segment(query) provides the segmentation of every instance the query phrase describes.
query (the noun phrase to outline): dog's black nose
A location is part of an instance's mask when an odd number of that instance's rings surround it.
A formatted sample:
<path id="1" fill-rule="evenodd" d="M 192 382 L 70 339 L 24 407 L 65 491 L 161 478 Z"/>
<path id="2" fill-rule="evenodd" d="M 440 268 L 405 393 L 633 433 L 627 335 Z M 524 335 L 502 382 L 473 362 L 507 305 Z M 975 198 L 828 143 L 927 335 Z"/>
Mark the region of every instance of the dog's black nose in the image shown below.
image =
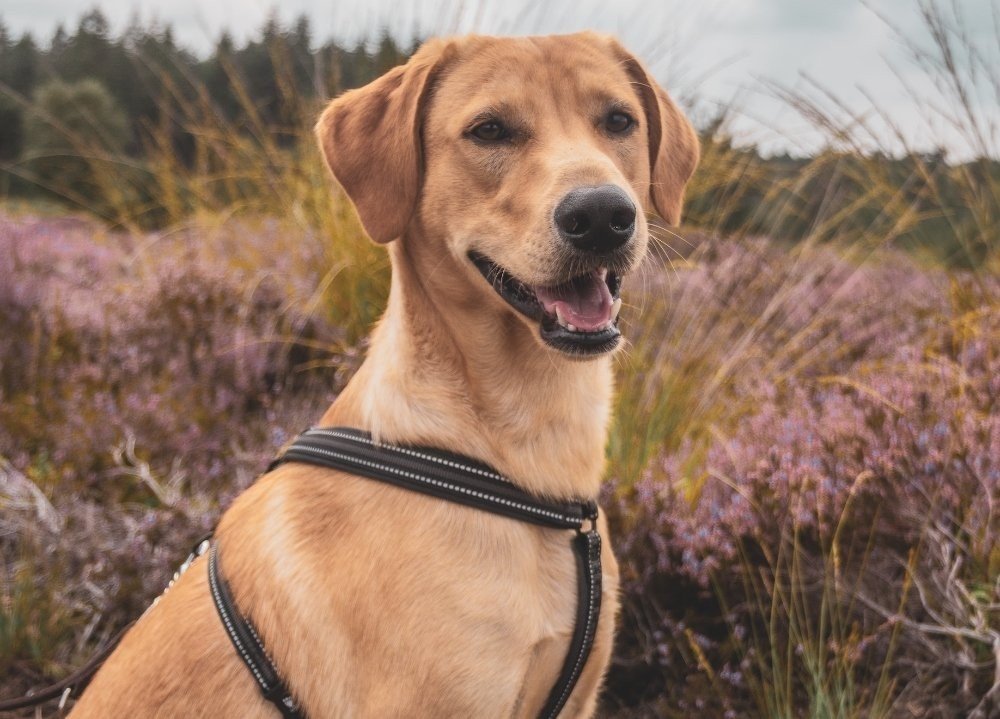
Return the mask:
<path id="1" fill-rule="evenodd" d="M 562 237 L 578 249 L 599 253 L 608 253 L 620 247 L 632 237 L 635 227 L 636 207 L 623 189 L 613 185 L 602 185 L 591 187 L 581 187 L 568 192 L 555 208 L 555 221 Z"/>

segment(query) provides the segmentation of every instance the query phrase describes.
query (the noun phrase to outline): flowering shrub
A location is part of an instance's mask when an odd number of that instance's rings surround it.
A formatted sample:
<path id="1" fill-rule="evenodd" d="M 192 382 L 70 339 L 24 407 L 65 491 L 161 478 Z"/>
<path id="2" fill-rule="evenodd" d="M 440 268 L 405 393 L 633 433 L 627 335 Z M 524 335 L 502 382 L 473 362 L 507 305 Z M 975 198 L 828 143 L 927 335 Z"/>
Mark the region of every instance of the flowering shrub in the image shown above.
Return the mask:
<path id="1" fill-rule="evenodd" d="M 920 706 L 924 717 L 993 710 L 995 652 L 1000 651 L 998 521 L 1000 501 L 1000 282 L 919 269 L 900 257 L 862 267 L 815 249 L 804 266 L 766 244 L 721 247 L 709 240 L 696 266 L 671 283 L 663 302 L 649 303 L 643 331 L 665 335 L 663 374 L 682 372 L 696 347 L 703 376 L 717 378 L 731 361 L 726 343 L 742 343 L 739 367 L 718 384 L 710 432 L 700 432 L 696 420 L 673 447 L 659 452 L 638 481 L 615 477 L 605 492 L 617 528 L 616 549 L 623 562 L 625 629 L 610 682 L 610 699 L 628 716 L 652 704 L 660 715 L 745 715 L 810 715 L 845 693 L 856 707 Z M 787 671 L 794 674 L 795 696 L 774 696 Z M 879 685 L 882 666 L 887 664 L 898 686 Z M 799 659 L 775 661 L 790 647 Z"/>
<path id="2" fill-rule="evenodd" d="M 353 355 L 343 352 L 342 331 L 309 309 L 303 285 L 318 286 L 321 276 L 283 276 L 280 256 L 268 272 L 207 257 L 195 231 L 164 238 L 107 234 L 83 220 L 0 220 L 0 471 L 0 547 L 5 571 L 0 590 L 0 666 L 6 675 L 13 662 L 31 660 L 39 667 L 70 667 L 142 610 L 160 591 L 194 540 L 212 527 L 222 507 L 257 475 L 288 436 L 317 417 L 342 382 L 337 368 L 353 366 Z M 243 255 L 280 244 L 280 229 L 271 223 L 229 226 L 214 242 L 234 244 Z"/>
<path id="3" fill-rule="evenodd" d="M 621 627 L 604 708 L 610 716 L 906 716 L 904 707 L 919 707 L 925 718 L 991 710 L 1000 600 L 997 508 L 1000 504 L 1000 283 L 994 278 L 923 268 L 895 252 L 862 261 L 824 249 L 692 237 L 698 247 L 668 272 L 651 264 L 628 300 L 629 348 L 620 375 L 622 398 L 610 444 L 609 480 L 604 495 L 624 579 Z M 0 562 L 0 671 L 0 695 L 8 695 L 67 671 L 150 603 L 194 540 L 213 525 L 222 507 L 249 483 L 283 442 L 322 412 L 358 360 L 347 329 L 326 308 L 351 301 L 314 294 L 325 283 L 322 239 L 273 221 L 235 221 L 160 235 L 111 234 L 81 220 L 0 220 Z"/>

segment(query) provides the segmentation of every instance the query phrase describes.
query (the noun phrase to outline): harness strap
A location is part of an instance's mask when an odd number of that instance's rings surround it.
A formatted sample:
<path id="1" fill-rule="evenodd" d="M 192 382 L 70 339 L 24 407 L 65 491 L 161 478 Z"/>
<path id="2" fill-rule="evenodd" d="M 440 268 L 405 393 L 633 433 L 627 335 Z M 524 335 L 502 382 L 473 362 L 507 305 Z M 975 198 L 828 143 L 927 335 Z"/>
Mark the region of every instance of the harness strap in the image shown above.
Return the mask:
<path id="1" fill-rule="evenodd" d="M 596 632 L 602 597 L 601 539 L 597 529 L 597 506 L 594 500 L 562 503 L 541 500 L 516 486 L 489 466 L 463 456 L 434 449 L 376 443 L 368 433 L 349 428 L 312 428 L 303 433 L 269 466 L 268 472 L 290 460 L 348 472 L 495 514 L 553 529 L 577 529 L 572 545 L 577 567 L 577 609 L 573 636 L 559 676 L 541 712 L 540 719 L 555 719 L 565 706 L 588 659 Z M 285 719 L 305 719 L 305 713 L 298 707 L 249 620 L 241 615 L 219 570 L 216 546 L 212 546 L 209 562 L 209 577 L 212 597 L 229 638 L 256 681 L 264 697 L 278 708 Z"/>
<path id="2" fill-rule="evenodd" d="M 228 585 L 219 573 L 218 564 L 217 544 L 213 544 L 209 550 L 208 573 L 211 596 L 229 639 L 250 671 L 264 698 L 275 706 L 285 719 L 305 719 L 291 693 L 280 677 L 276 668 L 265 649 L 251 622 L 238 611 Z"/>
<path id="3" fill-rule="evenodd" d="M 364 476 L 449 501 L 534 524 L 559 529 L 580 529 L 596 510 L 596 502 L 553 503 L 541 500 L 519 488 L 487 465 L 462 456 L 433 449 L 375 443 L 368 433 L 353 429 L 339 428 L 313 428 L 304 432 L 269 466 L 268 472 L 289 460 L 322 466 Z"/>
<path id="4" fill-rule="evenodd" d="M 595 636 L 600 612 L 602 595 L 601 550 L 601 538 L 596 529 L 596 515 L 594 525 L 590 531 L 580 533 L 574 540 L 574 552 L 577 562 L 577 594 L 578 598 L 576 622 L 573 637 L 559 677 L 539 716 L 545 719 L 553 719 L 558 716 L 569 697 L 589 656 Z"/>

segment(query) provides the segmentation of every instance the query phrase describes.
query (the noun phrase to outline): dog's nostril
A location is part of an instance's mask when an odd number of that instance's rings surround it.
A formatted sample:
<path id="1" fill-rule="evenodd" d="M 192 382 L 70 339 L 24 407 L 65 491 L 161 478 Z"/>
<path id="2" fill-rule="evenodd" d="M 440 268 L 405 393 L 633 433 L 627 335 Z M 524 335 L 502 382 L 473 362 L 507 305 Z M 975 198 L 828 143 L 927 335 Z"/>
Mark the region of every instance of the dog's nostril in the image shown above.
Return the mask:
<path id="1" fill-rule="evenodd" d="M 566 219 L 566 222 L 561 225 L 565 232 L 572 235 L 583 235 L 589 231 L 591 223 L 588 215 L 582 212 L 571 213 Z"/>
<path id="2" fill-rule="evenodd" d="M 627 231 L 631 229 L 635 219 L 635 213 L 634 209 L 620 209 L 613 214 L 611 219 L 610 226 L 612 230 L 619 232 Z"/>
<path id="3" fill-rule="evenodd" d="M 601 186 L 576 188 L 565 195 L 556 208 L 554 218 L 561 237 L 578 249 L 590 252 L 605 253 L 613 251 L 631 239 L 635 229 L 636 207 L 624 190 L 614 184 Z"/>

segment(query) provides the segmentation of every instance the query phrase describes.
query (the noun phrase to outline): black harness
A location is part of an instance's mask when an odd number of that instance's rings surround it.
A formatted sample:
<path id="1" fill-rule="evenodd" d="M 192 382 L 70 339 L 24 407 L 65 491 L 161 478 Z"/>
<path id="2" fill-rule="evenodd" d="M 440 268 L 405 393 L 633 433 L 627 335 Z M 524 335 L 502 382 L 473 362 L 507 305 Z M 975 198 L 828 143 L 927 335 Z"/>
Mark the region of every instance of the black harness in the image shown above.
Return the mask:
<path id="1" fill-rule="evenodd" d="M 344 471 L 488 512 L 556 530 L 577 530 L 571 541 L 577 565 L 577 607 L 575 629 L 562 670 L 539 716 L 543 719 L 554 719 L 565 705 L 588 658 L 596 631 L 602 596 L 601 539 L 596 527 L 597 507 L 595 501 L 560 503 L 545 502 L 523 491 L 488 466 L 465 457 L 435 449 L 378 444 L 367 433 L 348 428 L 316 428 L 305 431 L 269 466 L 268 471 L 286 462 L 301 462 Z M 265 649 L 251 622 L 238 611 L 228 586 L 220 572 L 217 545 L 211 545 L 208 568 L 212 599 L 230 640 L 256 682 L 264 698 L 273 704 L 285 719 L 304 719 L 305 715 Z"/>

